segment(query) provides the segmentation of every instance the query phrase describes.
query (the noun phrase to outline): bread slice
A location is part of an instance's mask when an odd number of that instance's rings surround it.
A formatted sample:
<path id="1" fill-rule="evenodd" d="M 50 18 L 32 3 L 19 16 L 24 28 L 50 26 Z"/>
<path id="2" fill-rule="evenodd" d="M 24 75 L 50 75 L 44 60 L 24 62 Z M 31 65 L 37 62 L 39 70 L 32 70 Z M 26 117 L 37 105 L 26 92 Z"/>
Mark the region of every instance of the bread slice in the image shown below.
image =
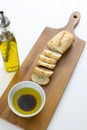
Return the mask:
<path id="1" fill-rule="evenodd" d="M 34 69 L 34 73 L 35 73 L 42 76 L 50 77 L 53 73 L 53 71 L 49 69 L 38 66 L 37 65 Z"/>
<path id="2" fill-rule="evenodd" d="M 47 77 L 34 73 L 33 73 L 31 77 L 32 81 L 35 82 L 40 85 L 44 85 L 48 84 L 50 80 L 49 77 Z"/>
<path id="3" fill-rule="evenodd" d="M 70 47 L 74 40 L 74 38 L 72 34 L 66 31 L 62 31 L 60 32 L 50 40 L 47 44 L 48 48 L 54 51 L 60 52 L 62 54 Z"/>
<path id="4" fill-rule="evenodd" d="M 39 61 L 40 60 L 47 63 L 51 64 L 55 64 L 57 61 L 57 60 L 50 58 L 41 54 L 39 57 Z"/>
<path id="5" fill-rule="evenodd" d="M 38 65 L 51 69 L 54 69 L 56 65 L 57 64 L 49 64 L 40 60 L 38 60 Z"/>
<path id="6" fill-rule="evenodd" d="M 44 49 L 43 51 L 43 55 L 53 59 L 55 60 L 59 60 L 62 56 L 63 55 L 57 52 L 52 51 L 50 50 Z"/>

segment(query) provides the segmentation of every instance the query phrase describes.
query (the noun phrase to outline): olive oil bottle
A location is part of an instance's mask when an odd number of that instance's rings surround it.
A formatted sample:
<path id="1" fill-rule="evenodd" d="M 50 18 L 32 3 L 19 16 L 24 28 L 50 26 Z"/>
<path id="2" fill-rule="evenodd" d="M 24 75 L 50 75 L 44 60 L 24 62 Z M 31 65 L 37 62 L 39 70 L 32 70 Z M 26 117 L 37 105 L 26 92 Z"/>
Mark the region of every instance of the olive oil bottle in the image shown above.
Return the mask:
<path id="1" fill-rule="evenodd" d="M 10 22 L 7 17 L 4 16 L 4 12 L 2 10 L 0 13 L 0 26 L 1 30 L 0 41 L 0 49 L 2 56 L 4 64 L 6 70 L 10 72 L 18 70 L 19 66 L 20 66 L 19 63 L 18 52 L 17 47 L 17 43 L 15 38 L 13 34 L 9 29 Z"/>

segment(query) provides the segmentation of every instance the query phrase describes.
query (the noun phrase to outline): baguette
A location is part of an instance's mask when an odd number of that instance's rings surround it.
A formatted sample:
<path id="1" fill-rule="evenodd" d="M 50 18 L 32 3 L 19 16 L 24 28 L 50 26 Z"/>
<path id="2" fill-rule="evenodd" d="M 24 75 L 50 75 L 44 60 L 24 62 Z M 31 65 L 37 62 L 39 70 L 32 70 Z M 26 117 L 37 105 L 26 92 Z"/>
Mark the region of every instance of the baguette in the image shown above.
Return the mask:
<path id="1" fill-rule="evenodd" d="M 54 51 L 58 52 L 62 54 L 69 48 L 74 40 L 73 35 L 70 33 L 66 31 L 62 31 L 60 32 L 50 40 L 47 44 L 48 48 Z"/>
<path id="2" fill-rule="evenodd" d="M 53 71 L 49 69 L 38 66 L 37 65 L 34 69 L 34 73 L 35 73 L 42 76 L 50 77 L 53 73 Z"/>
<path id="3" fill-rule="evenodd" d="M 35 82 L 40 85 L 44 85 L 48 84 L 50 80 L 49 77 L 42 76 L 35 73 L 33 73 L 31 77 L 32 81 Z"/>
<path id="4" fill-rule="evenodd" d="M 52 75 L 54 71 L 53 70 L 56 66 L 57 61 L 61 59 L 59 58 L 61 58 L 63 53 L 71 46 L 73 41 L 74 41 L 73 35 L 66 31 L 63 31 L 59 33 L 50 40 L 47 44 L 48 49 L 44 49 L 42 53 L 39 57 L 38 63 L 37 61 L 38 66 L 35 67 L 32 75 L 31 76 L 32 81 L 33 81 L 40 85 L 45 85 L 49 83 L 50 79 L 50 78 Z"/>

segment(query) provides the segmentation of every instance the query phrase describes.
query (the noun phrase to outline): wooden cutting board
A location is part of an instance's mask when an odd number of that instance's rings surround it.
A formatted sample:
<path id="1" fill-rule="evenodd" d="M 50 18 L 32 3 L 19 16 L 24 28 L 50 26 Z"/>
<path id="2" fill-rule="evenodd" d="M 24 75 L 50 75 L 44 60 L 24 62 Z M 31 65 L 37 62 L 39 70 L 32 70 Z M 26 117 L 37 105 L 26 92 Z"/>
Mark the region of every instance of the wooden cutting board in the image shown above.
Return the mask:
<path id="1" fill-rule="evenodd" d="M 49 123 L 61 98 L 73 72 L 76 65 L 83 50 L 85 45 L 85 41 L 82 40 L 77 37 L 74 33 L 74 29 L 80 19 L 80 13 L 78 12 L 74 12 L 70 17 L 68 24 L 64 27 L 59 29 L 55 29 L 47 27 L 44 30 L 39 38 L 30 52 L 24 61 L 20 68 L 17 72 L 13 79 L 8 86 L 6 90 L 0 100 L 0 117 L 1 117 L 10 122 L 25 129 L 26 130 L 46 130 Z M 46 43 L 55 35 L 62 30 L 66 30 L 73 34 L 75 39 L 75 40 L 71 48 L 66 52 L 63 55 L 61 59 L 57 64 L 56 69 L 55 67 L 54 73 L 48 85 L 44 86 L 43 87 L 46 93 L 46 103 L 44 109 L 36 116 L 32 118 L 27 118 L 27 119 L 16 116 L 9 108 L 8 106 L 7 99 L 9 90 L 12 88 L 15 83 L 25 80 L 31 80 L 31 75 L 33 71 L 34 66 L 38 63 L 37 62 L 39 54 L 41 54 L 43 50 L 46 46 Z"/>

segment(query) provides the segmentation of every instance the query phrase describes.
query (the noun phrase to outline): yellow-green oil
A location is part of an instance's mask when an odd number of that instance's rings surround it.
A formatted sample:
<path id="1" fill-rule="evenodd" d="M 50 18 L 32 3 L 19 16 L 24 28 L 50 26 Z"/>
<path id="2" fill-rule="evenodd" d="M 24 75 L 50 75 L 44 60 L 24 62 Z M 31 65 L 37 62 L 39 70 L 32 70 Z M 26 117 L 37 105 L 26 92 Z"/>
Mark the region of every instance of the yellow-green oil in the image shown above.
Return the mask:
<path id="1" fill-rule="evenodd" d="M 5 41 L 2 42 L 0 46 L 0 48 L 3 60 L 4 64 L 6 70 L 10 72 L 13 71 L 18 70 L 19 66 L 19 61 L 18 54 L 17 45 L 16 41 L 14 37 L 11 37 L 9 38 Z"/>
<path id="2" fill-rule="evenodd" d="M 26 87 L 24 88 L 23 88 L 17 91 L 13 96 L 12 101 L 13 105 L 16 110 L 17 111 L 22 114 L 26 114 L 25 115 L 29 114 L 33 114 L 34 113 L 40 108 L 41 104 L 42 101 L 41 96 L 39 93 L 39 91 L 38 93 L 35 89 Z M 18 101 L 21 96 L 26 95 L 26 94 L 33 95 L 35 97 L 36 101 L 36 105 L 34 109 L 27 111 L 25 111 L 19 107 Z"/>

